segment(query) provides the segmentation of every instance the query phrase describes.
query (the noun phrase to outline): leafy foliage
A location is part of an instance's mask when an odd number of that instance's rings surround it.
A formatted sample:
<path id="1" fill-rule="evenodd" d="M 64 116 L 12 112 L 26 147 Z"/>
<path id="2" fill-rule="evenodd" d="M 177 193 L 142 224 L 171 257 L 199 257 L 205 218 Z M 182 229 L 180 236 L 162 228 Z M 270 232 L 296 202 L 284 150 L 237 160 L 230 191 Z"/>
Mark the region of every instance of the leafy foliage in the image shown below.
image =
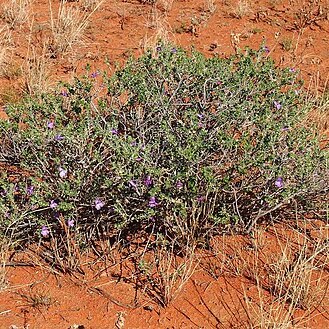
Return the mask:
<path id="1" fill-rule="evenodd" d="M 1 173 L 0 232 L 8 231 L 22 239 L 60 235 L 69 228 L 91 238 L 100 238 L 105 235 L 155 231 L 169 239 L 182 242 L 191 238 L 202 240 L 208 234 L 229 224 L 241 225 L 250 230 L 257 221 L 315 209 L 321 212 L 328 189 L 328 153 L 319 149 L 314 130 L 300 124 L 312 105 L 305 104 L 296 73 L 276 68 L 273 62 L 264 56 L 264 50 L 254 51 L 250 50 L 227 59 L 215 57 L 208 59 L 193 50 L 189 53 L 183 50 L 159 45 L 156 54 L 150 52 L 137 59 L 132 59 L 112 76 L 102 75 L 107 94 L 98 94 L 95 75 L 82 77 L 71 84 L 63 84 L 60 93 L 42 95 L 39 99 L 28 99 L 23 104 L 7 106 L 10 122 L 1 122 L 0 160 L 8 166 L 15 166 L 26 173 L 13 177 L 8 170 Z"/>

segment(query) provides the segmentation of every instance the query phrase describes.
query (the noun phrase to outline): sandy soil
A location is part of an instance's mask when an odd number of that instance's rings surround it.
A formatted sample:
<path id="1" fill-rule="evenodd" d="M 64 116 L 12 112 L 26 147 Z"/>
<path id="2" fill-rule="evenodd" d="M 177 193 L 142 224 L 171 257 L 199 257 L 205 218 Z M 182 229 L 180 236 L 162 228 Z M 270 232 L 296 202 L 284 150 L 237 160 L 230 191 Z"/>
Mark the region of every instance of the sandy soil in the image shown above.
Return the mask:
<path id="1" fill-rule="evenodd" d="M 183 282 L 176 281 L 171 292 L 174 300 L 166 307 L 160 306 L 164 296 L 152 286 L 145 273 L 136 266 L 136 258 L 126 251 L 124 259 L 121 253 L 113 252 L 112 256 L 105 259 L 84 255 L 81 262 L 82 273 L 63 274 L 45 263 L 44 259 L 37 258 L 35 246 L 25 253 L 16 255 L 4 267 L 5 275 L 0 286 L 0 328 L 27 328 L 31 329 L 46 328 L 248 328 L 270 328 L 270 321 L 278 323 L 273 328 L 329 328 L 329 306 L 327 298 L 328 272 L 327 265 L 318 269 L 309 281 L 310 286 L 305 307 L 298 307 L 289 320 L 291 325 L 279 327 L 279 322 L 290 305 L 275 302 L 275 296 L 265 283 L 260 287 L 261 278 L 268 278 L 276 256 L 283 254 L 288 240 L 291 258 L 300 252 L 306 235 L 311 248 L 320 241 L 325 244 L 328 237 L 327 226 L 314 222 L 309 229 L 303 228 L 301 235 L 295 230 L 279 227 L 262 228 L 258 237 L 228 236 L 220 237 L 215 240 L 211 252 L 196 255 L 191 278 Z M 112 72 L 117 62 L 124 63 L 130 54 L 141 55 L 146 47 L 155 47 L 158 36 L 187 48 L 193 46 L 208 56 L 227 56 L 247 46 L 258 48 L 263 42 L 278 65 L 298 69 L 310 89 L 324 91 L 329 73 L 329 1 L 323 1 L 223 1 L 177 0 L 139 1 L 135 0 L 119 1 L 105 0 L 97 11 L 90 16 L 88 26 L 82 38 L 65 52 L 50 56 L 49 42 L 42 57 L 42 46 L 50 36 L 50 11 L 49 2 L 45 0 L 35 0 L 32 4 L 29 20 L 21 25 L 16 25 L 10 30 L 11 36 L 5 70 L 0 77 L 0 105 L 17 100 L 26 88 L 26 81 L 30 81 L 26 69 L 34 49 L 39 59 L 44 58 L 48 75 L 44 87 L 52 86 L 60 80 L 70 80 L 74 75 L 83 73 L 87 62 L 91 67 L 91 72 L 105 69 Z M 54 17 L 57 12 L 59 1 L 51 2 Z M 81 1 L 69 3 L 74 8 L 81 6 Z M 8 1 L 0 0 L 0 9 Z M 5 112 L 0 111 L 0 118 L 6 118 Z M 0 26 L 6 23 L 4 16 L 0 21 Z M 155 273 L 154 282 L 160 282 Z M 254 275 L 256 266 L 260 272 Z M 181 263 L 187 260 L 177 259 Z"/>

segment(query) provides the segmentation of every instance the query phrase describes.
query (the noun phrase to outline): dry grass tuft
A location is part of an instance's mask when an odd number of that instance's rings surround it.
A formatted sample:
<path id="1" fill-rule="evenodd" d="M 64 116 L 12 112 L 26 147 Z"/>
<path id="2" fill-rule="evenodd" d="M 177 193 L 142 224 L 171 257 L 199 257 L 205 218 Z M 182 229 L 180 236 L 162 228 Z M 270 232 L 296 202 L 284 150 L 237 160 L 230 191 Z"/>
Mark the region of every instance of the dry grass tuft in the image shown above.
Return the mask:
<path id="1" fill-rule="evenodd" d="M 217 7 L 215 3 L 215 0 L 205 0 L 204 3 L 204 11 L 210 14 L 213 14 L 216 10 Z"/>
<path id="2" fill-rule="evenodd" d="M 143 53 L 150 49 L 152 49 L 155 55 L 157 45 L 161 42 L 163 44 L 169 44 L 171 40 L 173 34 L 170 25 L 167 20 L 166 16 L 161 15 L 158 10 L 154 9 L 156 10 L 152 10 L 151 15 L 148 20 L 146 24 L 149 28 L 153 30 L 153 32 L 150 37 L 146 34 L 141 41 L 141 46 Z"/>
<path id="3" fill-rule="evenodd" d="M 312 122 L 316 127 L 319 133 L 323 138 L 321 136 L 321 141 L 322 141 L 324 145 L 328 145 L 329 139 L 329 100 L 325 100 L 319 107 L 317 107 L 310 111 L 306 119 L 308 122 Z"/>
<path id="4" fill-rule="evenodd" d="M 7 275 L 6 270 L 6 255 L 5 251 L 2 250 L 2 247 L 0 250 L 0 292 L 6 288 L 7 287 L 7 283 L 6 276 Z"/>
<path id="5" fill-rule="evenodd" d="M 304 101 L 308 104 L 312 104 L 312 108 L 305 118 L 303 122 L 304 126 L 315 126 L 317 132 L 320 136 L 321 147 L 327 147 L 329 140 L 329 99 L 328 76 L 324 83 L 322 83 L 320 78 L 320 74 L 318 71 L 317 74 L 313 75 L 308 87 L 308 95 Z"/>
<path id="6" fill-rule="evenodd" d="M 2 16 L 6 22 L 10 25 L 11 28 L 14 28 L 23 24 L 29 20 L 30 16 L 30 9 L 32 1 L 30 0 L 9 0 L 8 2 L 4 4 L 2 12 Z"/>
<path id="7" fill-rule="evenodd" d="M 191 245 L 187 245 L 183 257 L 176 257 L 174 250 L 174 243 L 170 247 L 164 242 L 159 241 L 153 256 L 151 256 L 151 260 L 146 261 L 142 258 L 139 264 L 139 268 L 145 279 L 143 280 L 145 285 L 143 289 L 150 296 L 162 306 L 166 307 L 174 300 L 195 271 L 199 263 L 195 246 Z"/>
<path id="8" fill-rule="evenodd" d="M 27 94 L 37 96 L 49 91 L 50 85 L 49 79 L 50 75 L 50 56 L 47 51 L 48 47 L 45 42 L 40 50 L 34 46 L 29 45 L 28 52 L 25 62 L 23 63 L 21 71 L 23 76 L 24 83 L 23 87 L 23 91 Z"/>
<path id="9" fill-rule="evenodd" d="M 329 245 L 320 240 L 312 241 L 304 234 L 296 233 L 298 241 L 289 238 L 283 242 L 277 234 L 277 243 L 279 246 L 279 250 L 273 254 L 260 253 L 256 243 L 251 259 L 244 257 L 241 261 L 244 265 L 249 264 L 249 269 L 245 271 L 247 277 L 253 281 L 257 287 L 258 297 L 254 300 L 249 298 L 245 290 L 244 297 L 250 327 L 255 328 L 299 328 L 299 326 L 309 319 L 313 311 L 323 304 L 327 294 L 329 281 L 328 275 L 324 270 L 328 265 L 329 257 L 328 259 Z"/>
<path id="10" fill-rule="evenodd" d="M 48 292 L 42 291 L 33 291 L 33 287 L 32 285 L 27 293 L 19 292 L 17 293 L 20 297 L 22 301 L 22 307 L 28 307 L 36 309 L 40 312 L 41 312 L 45 309 L 47 309 L 56 302 L 50 295 Z"/>
<path id="11" fill-rule="evenodd" d="M 165 12 L 169 12 L 171 9 L 173 4 L 173 0 L 157 0 L 156 3 L 156 5 L 160 8 Z"/>
<path id="12" fill-rule="evenodd" d="M 317 264 L 317 257 L 325 251 L 328 247 L 326 246 L 323 247 L 317 246 L 315 250 L 308 250 L 308 246 L 304 245 L 296 251 L 293 251 L 293 247 L 287 244 L 282 251 L 282 254 L 274 260 L 274 262 L 269 264 L 268 276 L 267 281 L 264 285 L 278 300 L 288 303 L 295 308 L 299 308 L 303 310 L 309 310 L 317 304 L 323 293 L 323 288 L 321 285 L 321 279 L 323 279 L 323 275 L 320 271 L 321 266 L 326 264 Z"/>
<path id="13" fill-rule="evenodd" d="M 293 29 L 298 30 L 303 30 L 311 26 L 319 26 L 322 21 L 329 19 L 329 0 L 312 0 L 304 1 L 298 0 L 296 1 L 292 1 L 296 3 L 297 10 L 294 12 L 294 16 Z"/>
<path id="14" fill-rule="evenodd" d="M 7 24 L 6 25 L 0 26 L 0 76 L 2 76 L 6 75 L 6 74 L 10 60 L 9 58 L 11 49 L 11 32 Z"/>
<path id="15" fill-rule="evenodd" d="M 83 44 L 83 38 L 85 31 L 88 26 L 90 17 L 98 8 L 101 4 L 101 1 L 98 1 L 98 3 L 90 13 L 82 13 L 78 8 L 71 6 L 65 1 L 61 2 L 58 10 L 57 17 L 54 16 L 50 2 L 50 11 L 51 19 L 50 23 L 51 33 L 51 49 L 54 57 L 57 57 L 58 55 L 68 53 L 66 52 L 71 51 L 74 45 Z"/>
<path id="16" fill-rule="evenodd" d="M 235 5 L 231 5 L 230 8 L 229 12 L 229 16 L 239 19 L 251 13 L 252 10 L 251 5 L 249 0 L 239 0 Z"/>
<path id="17" fill-rule="evenodd" d="M 5 289 L 7 288 L 8 284 L 6 277 L 7 273 L 6 265 L 9 258 L 9 253 L 11 244 L 10 243 L 7 238 L 1 238 L 0 245 L 0 292 Z"/>
<path id="18" fill-rule="evenodd" d="M 97 10 L 102 4 L 105 1 L 103 0 L 80 0 L 79 3 L 79 5 L 83 11 L 89 12 L 93 12 Z"/>

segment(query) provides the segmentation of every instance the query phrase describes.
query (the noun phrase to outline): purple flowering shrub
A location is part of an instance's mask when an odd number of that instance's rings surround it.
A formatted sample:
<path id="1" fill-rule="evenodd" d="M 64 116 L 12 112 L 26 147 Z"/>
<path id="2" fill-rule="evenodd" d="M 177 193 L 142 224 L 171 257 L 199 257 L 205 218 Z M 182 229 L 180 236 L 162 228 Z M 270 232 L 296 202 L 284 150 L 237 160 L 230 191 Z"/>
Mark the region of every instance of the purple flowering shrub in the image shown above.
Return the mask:
<path id="1" fill-rule="evenodd" d="M 121 237 L 140 232 L 155 231 L 170 239 L 183 241 L 192 238 L 199 239 L 228 225 L 240 225 L 249 231 L 260 220 L 287 218 L 316 209 L 319 217 L 325 217 L 324 201 L 328 191 L 328 153 L 319 149 L 314 131 L 300 124 L 309 107 L 296 92 L 301 86 L 294 71 L 276 69 L 272 61 L 263 57 L 263 51 L 246 50 L 245 54 L 237 55 L 228 59 L 214 58 L 208 59 L 194 51 L 189 55 L 178 47 L 174 52 L 162 45 L 156 56 L 150 52 L 136 60 L 132 59 L 111 77 L 103 76 L 108 95 L 99 95 L 90 74 L 53 94 L 44 95 L 36 101 L 31 99 L 20 105 L 8 107 L 9 122 L 1 123 L 0 161 L 27 171 L 30 175 L 20 175 L 14 183 L 6 172 L 1 174 L 0 187 L 0 234 L 8 230 L 21 239 L 34 237 L 46 239 L 67 234 L 67 230 L 73 230 L 88 241 L 120 233 Z M 22 119 L 27 126 L 21 130 L 18 124 Z"/>

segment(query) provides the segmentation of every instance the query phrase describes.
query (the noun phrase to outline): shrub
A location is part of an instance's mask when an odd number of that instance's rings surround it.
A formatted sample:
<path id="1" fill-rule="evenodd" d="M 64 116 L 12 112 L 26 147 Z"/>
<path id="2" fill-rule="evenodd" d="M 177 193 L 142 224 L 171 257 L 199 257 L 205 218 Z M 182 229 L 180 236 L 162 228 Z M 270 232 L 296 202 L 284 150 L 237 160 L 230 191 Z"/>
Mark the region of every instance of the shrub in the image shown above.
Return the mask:
<path id="1" fill-rule="evenodd" d="M 62 235 L 64 228 L 88 235 L 89 239 L 120 233 L 124 236 L 138 232 L 156 232 L 167 239 L 184 242 L 192 238 L 201 242 L 208 233 L 222 229 L 224 224 L 241 225 L 250 230 L 257 221 L 284 217 L 317 209 L 320 216 L 328 188 L 327 152 L 320 150 L 313 130 L 300 124 L 312 105 L 304 103 L 300 82 L 293 70 L 276 68 L 273 61 L 264 56 L 264 48 L 257 51 L 247 49 L 245 53 L 226 58 L 207 58 L 193 50 L 189 53 L 181 49 L 166 47 L 160 44 L 155 54 L 150 51 L 138 59 L 132 59 L 109 78 L 105 73 L 102 80 L 107 89 L 107 96 L 101 96 L 96 93 L 94 74 L 77 79 L 71 84 L 63 84 L 60 92 L 26 100 L 23 104 L 7 107 L 10 122 L 1 122 L 1 139 L 0 156 L 2 161 L 28 173 L 12 177 L 8 171 L 1 174 L 2 197 L 0 209 L 2 215 L 1 232 L 8 230 L 21 239 Z"/>

